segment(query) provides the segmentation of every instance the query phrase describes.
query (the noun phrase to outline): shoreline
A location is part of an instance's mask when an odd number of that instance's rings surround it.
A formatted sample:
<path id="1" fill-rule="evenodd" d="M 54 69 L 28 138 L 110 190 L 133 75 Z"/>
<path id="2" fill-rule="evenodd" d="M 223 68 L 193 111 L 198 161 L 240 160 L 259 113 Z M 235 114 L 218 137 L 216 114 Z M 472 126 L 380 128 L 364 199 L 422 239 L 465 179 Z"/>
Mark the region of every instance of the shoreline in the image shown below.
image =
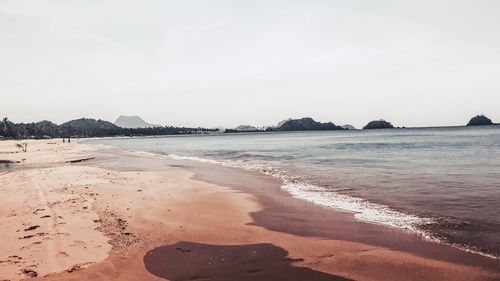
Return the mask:
<path id="1" fill-rule="evenodd" d="M 216 248 L 231 252 L 230 259 L 236 262 L 244 250 L 269 252 L 278 259 L 289 257 L 289 263 L 284 266 L 272 259 L 265 262 L 252 264 L 255 268 L 234 272 L 252 280 L 270 280 L 269 269 L 279 268 L 278 272 L 289 273 L 299 269 L 299 273 L 317 280 L 404 280 L 492 280 L 500 277 L 499 261 L 456 250 L 447 246 L 421 241 L 406 233 L 399 233 L 384 227 L 354 220 L 352 214 L 335 211 L 294 198 L 280 187 L 280 183 L 268 175 L 225 167 L 137 154 L 113 148 L 104 149 L 82 144 L 74 144 L 63 152 L 49 151 L 51 163 L 33 161 L 33 168 L 26 170 L 21 169 L 0 175 L 0 180 L 9 183 L 1 189 L 15 193 L 21 189 L 15 185 L 19 184 L 24 192 L 31 192 L 33 182 L 31 172 L 43 173 L 40 177 L 48 200 L 70 195 L 87 196 L 85 202 L 70 203 L 66 208 L 61 201 L 55 212 L 66 210 L 68 217 L 95 235 L 104 235 L 108 240 L 95 250 L 106 256 L 103 260 L 96 260 L 87 265 L 71 266 L 61 273 L 47 268 L 47 280 L 99 280 L 159 280 L 184 276 L 188 272 L 154 272 L 146 258 L 153 254 L 158 256 L 153 261 L 167 260 L 173 256 L 188 257 L 192 250 L 211 255 Z M 97 158 L 70 165 L 62 161 L 74 156 L 89 158 L 89 154 Z M 216 272 L 206 272 L 200 268 L 199 273 L 216 275 L 230 269 L 220 264 Z M 5 271 L 6 263 L 0 263 L 0 278 Z M 46 235 L 56 242 L 65 241 L 56 236 Z M 75 231 L 70 231 L 66 238 L 73 241 Z M 192 247 L 180 253 L 175 248 Z M 68 257 L 60 256 L 56 260 L 66 261 Z M 73 256 L 81 258 L 88 255 L 84 249 L 84 254 Z M 39 262 L 47 252 L 35 258 Z M 198 264 L 187 258 L 187 264 Z M 42 157 L 35 153 L 26 157 Z M 0 226 L 4 229 L 8 224 L 2 222 Z M 99 217 L 88 217 L 90 212 Z M 35 145 L 43 146 L 44 140 Z M 196 273 L 197 267 L 189 269 Z M 21 183 L 20 178 L 28 179 Z M 178 245 L 173 248 L 166 245 Z"/>
<path id="2" fill-rule="evenodd" d="M 241 179 L 241 174 L 246 174 L 253 179 L 247 182 L 266 184 L 266 188 L 250 188 L 245 179 L 245 184 L 235 184 L 236 180 L 230 179 L 215 179 L 206 173 L 215 167 L 207 167 L 205 171 L 201 170 L 194 170 L 198 173 L 193 178 L 199 180 L 230 187 L 242 192 L 247 192 L 257 197 L 264 206 L 264 211 L 250 214 L 254 220 L 253 224 L 272 230 L 308 237 L 317 237 L 325 239 L 334 239 L 365 243 L 407 251 L 428 257 L 441 259 L 456 262 L 462 261 L 466 264 L 472 265 L 476 264 L 476 258 L 490 265 L 494 268 L 500 264 L 499 258 L 482 253 L 461 248 L 426 236 L 419 232 L 369 221 L 364 221 L 356 219 L 351 211 L 324 206 L 294 196 L 281 187 L 283 183 L 281 179 L 255 170 L 244 170 L 240 168 L 231 167 L 217 168 L 226 170 L 217 172 L 229 174 L 231 169 Z M 446 250 L 441 253 L 433 252 L 437 249 Z M 204 163 L 202 165 L 213 166 L 218 164 Z M 288 218 L 287 223 L 283 223 L 282 218 Z M 377 233 L 376 237 L 371 237 L 370 233 Z M 468 259 L 469 254 L 477 257 Z M 339 231 L 340 227 L 349 229 Z M 314 227 L 315 224 L 321 226 L 321 228 Z M 285 202 L 278 202 L 277 198 L 278 198 Z M 332 223 L 331 217 L 335 218 Z M 273 219 L 272 215 L 278 217 Z M 417 245 L 406 245 L 408 243 Z"/>
<path id="3" fill-rule="evenodd" d="M 289 185 L 316 185 L 305 182 L 295 182 L 294 179 L 289 180 L 285 177 L 271 170 L 260 167 L 248 167 L 236 165 L 219 160 L 189 156 L 170 155 L 145 151 L 118 148 L 111 146 L 100 144 L 98 146 L 123 150 L 128 152 L 153 157 L 164 157 L 171 160 L 200 162 L 203 165 L 208 165 L 221 166 L 251 173 L 264 174 L 273 178 L 280 182 L 280 189 L 285 190 L 290 196 L 302 201 L 307 201 L 317 206 L 321 206 L 329 208 L 336 212 L 352 214 L 357 222 L 364 223 L 373 224 L 403 232 L 408 232 L 413 235 L 432 243 L 443 244 L 471 254 L 478 255 L 493 259 L 500 260 L 500 256 L 491 253 L 485 252 L 473 246 L 467 245 L 467 241 L 455 242 L 449 241 L 446 236 L 438 236 L 433 232 L 429 230 L 435 222 L 429 222 L 419 226 L 423 228 L 409 224 L 408 226 L 404 225 L 395 225 L 377 220 L 359 218 L 357 210 L 350 208 L 342 208 L 316 201 L 306 197 L 301 197 L 293 193 L 293 191 L 286 188 Z M 428 217 L 420 217 L 394 209 L 386 205 L 378 204 L 369 202 L 368 204 L 373 204 L 376 211 L 379 211 L 379 208 L 387 208 L 381 212 L 387 211 L 397 213 L 397 215 L 403 215 L 407 217 L 414 217 L 420 220 L 434 220 Z M 349 197 L 350 199 L 363 201 L 363 198 L 353 197 L 346 195 L 340 194 L 338 195 Z M 373 211 L 371 208 L 369 211 Z"/>
<path id="4" fill-rule="evenodd" d="M 290 234 L 324 238 L 333 238 L 347 241 L 351 240 L 364 243 L 369 243 L 406 250 L 413 248 L 404 246 L 408 241 L 417 241 L 422 248 L 416 248 L 411 251 L 429 257 L 436 257 L 446 260 L 458 262 L 465 257 L 464 264 L 473 265 L 484 263 L 495 269 L 500 263 L 500 258 L 490 255 L 443 242 L 414 231 L 391 226 L 370 221 L 355 220 L 353 212 L 336 208 L 321 206 L 294 196 L 282 188 L 283 179 L 267 173 L 257 170 L 245 169 L 241 167 L 228 166 L 223 163 L 214 160 L 179 156 L 173 157 L 163 154 L 119 148 L 108 146 L 109 149 L 150 157 L 163 159 L 168 162 L 190 163 L 186 166 L 178 165 L 183 168 L 189 167 L 194 173 L 193 179 L 222 186 L 230 187 L 235 190 L 256 196 L 261 204 L 263 200 L 259 195 L 259 190 L 269 194 L 273 197 L 278 194 L 282 197 L 306 207 L 304 209 L 310 211 L 311 207 L 341 217 L 341 223 L 352 223 L 358 226 L 362 225 L 368 228 L 366 232 L 375 231 L 384 233 L 378 237 L 383 239 L 373 239 L 359 238 L 351 239 L 351 233 L 336 235 L 325 234 L 330 230 L 323 230 L 317 231 L 313 230 L 305 231 L 302 226 L 293 225 L 288 229 L 282 225 L 278 226 L 272 223 L 257 223 L 260 217 L 269 217 L 269 214 L 252 213 L 253 224 L 282 232 L 286 232 Z M 271 184 L 265 188 L 253 189 L 247 187 L 255 183 L 255 179 L 260 179 Z M 404 235 L 403 242 L 390 241 L 393 237 L 383 237 L 388 234 Z M 244 184 L 238 184 L 242 175 L 252 176 L 253 180 L 243 180 Z M 448 253 L 435 254 L 435 248 L 446 249 Z M 228 174 L 238 175 L 239 179 L 225 179 Z M 217 172 L 218 178 L 206 174 L 214 173 L 214 169 L 222 170 Z M 477 256 L 471 259 L 466 256 Z M 479 262 L 473 260 L 479 258 Z M 396 239 L 401 240 L 401 236 Z M 221 173 L 225 175 L 220 177 Z"/>

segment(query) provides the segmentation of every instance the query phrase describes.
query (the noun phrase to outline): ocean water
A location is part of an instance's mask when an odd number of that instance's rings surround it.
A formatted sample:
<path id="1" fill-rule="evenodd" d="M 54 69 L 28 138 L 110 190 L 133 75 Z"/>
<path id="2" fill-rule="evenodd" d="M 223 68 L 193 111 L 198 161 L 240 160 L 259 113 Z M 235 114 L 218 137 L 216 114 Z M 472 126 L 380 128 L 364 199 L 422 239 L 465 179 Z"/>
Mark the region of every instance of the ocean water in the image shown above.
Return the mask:
<path id="1" fill-rule="evenodd" d="M 493 256 L 500 256 L 500 126 L 464 127 L 354 131 L 330 131 L 213 135 L 200 135 L 124 138 L 89 140 L 89 143 L 109 145 L 127 149 L 151 152 L 181 159 L 190 159 L 261 171 L 283 179 L 283 188 L 296 197 L 326 206 L 353 212 L 357 219 L 420 232 L 434 239 Z"/>

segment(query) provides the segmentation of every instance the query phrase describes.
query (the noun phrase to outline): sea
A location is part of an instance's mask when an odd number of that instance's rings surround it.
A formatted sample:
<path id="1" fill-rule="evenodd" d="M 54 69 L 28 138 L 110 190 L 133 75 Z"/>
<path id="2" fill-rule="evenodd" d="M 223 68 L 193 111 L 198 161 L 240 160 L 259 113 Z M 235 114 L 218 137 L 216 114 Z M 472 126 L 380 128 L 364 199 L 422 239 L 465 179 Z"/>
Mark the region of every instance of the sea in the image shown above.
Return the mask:
<path id="1" fill-rule="evenodd" d="M 500 257 L 500 126 L 480 126 L 474 127 L 407 128 L 401 129 L 251 133 L 207 135 L 191 135 L 148 137 L 114 138 L 88 140 L 87 143 L 107 145 L 125 149 L 155 153 L 178 159 L 187 159 L 264 172 L 283 180 L 283 188 L 293 196 L 316 204 L 350 212 L 359 220 L 408 230 L 423 234 L 432 239 L 496 258 Z"/>

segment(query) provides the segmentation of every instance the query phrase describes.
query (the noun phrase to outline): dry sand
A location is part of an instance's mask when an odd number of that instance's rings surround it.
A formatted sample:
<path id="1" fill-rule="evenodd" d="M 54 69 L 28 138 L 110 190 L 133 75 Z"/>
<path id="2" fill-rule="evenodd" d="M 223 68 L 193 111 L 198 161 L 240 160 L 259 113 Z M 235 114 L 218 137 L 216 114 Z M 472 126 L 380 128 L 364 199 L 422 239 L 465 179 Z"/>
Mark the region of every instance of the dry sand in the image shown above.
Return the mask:
<path id="1" fill-rule="evenodd" d="M 18 152 L 13 141 L 0 141 L 0 160 L 20 161 L 0 169 L 0 228 L 2 240 L 0 247 L 0 280 L 17 280 L 34 277 L 44 280 L 232 280 L 271 280 L 500 280 L 500 269 L 489 266 L 473 266 L 372 244 L 302 235 L 296 235 L 289 231 L 273 230 L 256 224 L 252 214 L 266 215 L 264 202 L 255 194 L 239 191 L 231 187 L 202 180 L 186 163 L 170 160 L 171 165 L 152 165 L 158 157 L 116 150 L 108 151 L 104 149 L 75 143 L 63 144 L 61 140 L 29 141 L 27 153 Z M 144 164 L 140 170 L 130 163 L 130 159 Z M 79 159 L 94 159 L 75 163 L 67 162 Z"/>

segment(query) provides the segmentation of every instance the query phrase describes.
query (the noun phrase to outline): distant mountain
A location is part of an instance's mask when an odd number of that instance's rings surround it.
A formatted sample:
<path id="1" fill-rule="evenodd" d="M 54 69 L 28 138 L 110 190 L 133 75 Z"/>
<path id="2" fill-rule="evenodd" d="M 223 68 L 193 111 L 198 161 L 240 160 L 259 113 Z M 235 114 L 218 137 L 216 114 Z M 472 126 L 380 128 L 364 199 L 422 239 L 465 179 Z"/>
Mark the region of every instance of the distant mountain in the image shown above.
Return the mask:
<path id="1" fill-rule="evenodd" d="M 226 129 L 223 131 L 221 132 L 228 133 L 233 133 L 252 132 L 263 132 L 266 130 L 249 125 L 241 125 L 233 129 Z"/>
<path id="2" fill-rule="evenodd" d="M 125 128 L 144 128 L 161 127 L 158 125 L 151 124 L 143 120 L 141 117 L 137 116 L 128 116 L 120 115 L 114 124 L 120 127 Z"/>
<path id="3" fill-rule="evenodd" d="M 93 137 L 107 135 L 118 135 L 123 132 L 121 128 L 110 122 L 102 120 L 98 120 L 85 118 L 80 119 L 72 120 L 62 124 L 60 126 L 67 135 L 72 136 L 80 136 Z"/>
<path id="4" fill-rule="evenodd" d="M 323 123 L 317 122 L 311 118 L 307 117 L 308 118 L 294 119 L 290 119 L 279 123 L 277 127 L 273 128 L 268 128 L 267 131 L 299 131 L 320 130 L 344 130 L 344 128 L 338 126 L 331 122 Z"/>
<path id="5" fill-rule="evenodd" d="M 351 130 L 356 130 L 356 128 L 354 126 L 347 124 L 340 126 L 344 128 L 344 129 Z"/>
<path id="6" fill-rule="evenodd" d="M 493 125 L 493 124 L 492 120 L 487 117 L 483 115 L 478 115 L 474 117 L 468 122 L 467 126 L 474 126 L 489 125 Z"/>
<path id="7" fill-rule="evenodd" d="M 288 118 L 288 119 L 282 121 L 277 124 L 276 127 L 280 127 L 285 123 L 291 120 L 292 120 L 292 118 Z"/>
<path id="8" fill-rule="evenodd" d="M 227 129 L 226 128 L 222 126 L 218 126 L 214 128 L 213 129 L 219 132 L 223 132 Z"/>
<path id="9" fill-rule="evenodd" d="M 256 131 L 259 129 L 255 127 L 250 125 L 241 125 L 233 129 L 236 131 L 244 132 L 247 131 Z"/>
<path id="10" fill-rule="evenodd" d="M 382 120 L 377 120 L 369 122 L 363 129 L 383 129 L 394 128 L 394 127 L 390 122 L 380 119 Z"/>

